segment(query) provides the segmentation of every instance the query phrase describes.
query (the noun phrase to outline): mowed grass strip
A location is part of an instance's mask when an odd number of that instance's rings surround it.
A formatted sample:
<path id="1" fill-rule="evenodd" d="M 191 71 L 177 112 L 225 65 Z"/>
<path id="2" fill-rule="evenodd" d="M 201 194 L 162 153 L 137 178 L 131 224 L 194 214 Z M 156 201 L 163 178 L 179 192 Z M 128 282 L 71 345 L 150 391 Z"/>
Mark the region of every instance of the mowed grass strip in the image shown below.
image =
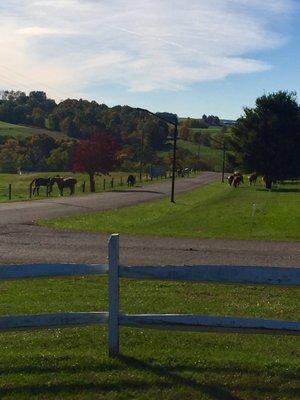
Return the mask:
<path id="1" fill-rule="evenodd" d="M 298 398 L 297 385 L 299 374 L 299 338 L 290 336 L 250 335 L 174 332 L 121 328 L 120 344 L 122 356 L 118 359 L 109 359 L 107 355 L 107 327 L 87 327 L 25 332 L 9 332 L 0 334 L 0 399 L 106 399 L 110 400 L 129 399 L 165 399 L 218 400 L 241 399 L 245 400 L 262 399 L 282 400 Z M 122 280 L 121 281 L 121 308 L 124 313 L 192 313 L 214 315 L 230 315 L 295 320 L 299 318 L 297 299 L 299 304 L 299 291 L 294 288 L 214 285 L 174 282 Z M 21 280 L 1 282 L 0 291 L 1 299 L 0 314 L 13 314 L 68 311 L 107 311 L 107 279 L 103 277 L 77 277 L 79 278 Z"/>
<path id="2" fill-rule="evenodd" d="M 28 136 L 41 134 L 50 136 L 56 139 L 65 138 L 67 137 L 67 135 L 61 132 L 57 131 L 52 131 L 45 129 L 32 126 L 29 126 L 13 124 L 0 121 L 0 136 L 9 136 L 17 138 L 25 137 Z"/>
<path id="3" fill-rule="evenodd" d="M 58 175 L 64 177 L 75 177 L 77 181 L 75 192 L 76 196 L 83 194 L 82 189 L 83 182 L 85 182 L 85 194 L 90 193 L 89 188 L 89 179 L 88 175 L 83 173 L 61 172 L 43 172 L 25 173 L 21 175 L 17 174 L 0 173 L 0 202 L 4 202 L 9 201 L 9 184 L 11 184 L 12 192 L 12 201 L 29 200 L 29 186 L 33 179 L 39 177 L 52 177 Z M 128 187 L 126 181 L 129 174 L 128 172 L 113 172 L 108 175 L 95 175 L 96 191 L 98 193 L 104 191 L 104 179 L 105 181 L 105 190 L 107 191 L 115 189 L 124 189 Z M 40 196 L 32 196 L 32 200 L 46 198 L 46 187 L 40 187 Z M 59 196 L 59 192 L 56 183 L 53 187 L 53 192 L 51 193 L 51 197 L 55 197 Z M 65 188 L 64 193 L 65 196 L 69 196 L 70 190 Z M 147 183 L 145 174 L 143 176 L 143 184 Z M 111 183 L 113 178 L 113 189 Z"/>
<path id="4" fill-rule="evenodd" d="M 40 221 L 41 224 L 60 229 L 70 229 L 95 232 L 116 232 L 134 235 L 149 235 L 178 237 L 220 238 L 243 239 L 290 240 L 300 240 L 300 182 L 287 182 L 276 187 L 270 192 L 265 190 L 260 183 L 255 188 L 244 185 L 238 188 L 231 187 L 226 183 L 222 184 L 218 182 L 207 185 L 188 193 L 176 196 L 176 204 L 171 204 L 168 198 L 131 207 L 64 218 Z"/>

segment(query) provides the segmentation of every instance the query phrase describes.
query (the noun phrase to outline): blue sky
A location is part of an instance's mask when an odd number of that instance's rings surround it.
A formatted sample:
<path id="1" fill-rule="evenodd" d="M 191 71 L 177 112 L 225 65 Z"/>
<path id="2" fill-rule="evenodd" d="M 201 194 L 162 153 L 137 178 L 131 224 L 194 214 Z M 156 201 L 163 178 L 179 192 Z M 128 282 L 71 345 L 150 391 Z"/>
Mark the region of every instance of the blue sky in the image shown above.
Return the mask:
<path id="1" fill-rule="evenodd" d="M 223 118 L 235 118 L 241 115 L 244 106 L 252 106 L 256 98 L 265 92 L 280 90 L 297 90 L 300 94 L 300 28 L 298 23 L 300 15 L 300 0 L 122 0 L 11 0 L 0 4 L 0 89 L 43 90 L 58 101 L 67 97 L 92 99 L 110 105 L 125 104 L 147 108 L 153 111 L 165 111 L 174 112 L 181 116 L 200 117 L 203 113 L 218 115 Z"/>

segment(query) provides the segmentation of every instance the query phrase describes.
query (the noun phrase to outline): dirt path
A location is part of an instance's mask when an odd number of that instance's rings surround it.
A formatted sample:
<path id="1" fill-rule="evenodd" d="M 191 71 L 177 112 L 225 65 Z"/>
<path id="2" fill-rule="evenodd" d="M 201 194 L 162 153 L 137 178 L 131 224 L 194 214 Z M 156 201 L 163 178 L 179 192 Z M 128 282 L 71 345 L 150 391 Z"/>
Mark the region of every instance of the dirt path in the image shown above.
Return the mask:
<path id="1" fill-rule="evenodd" d="M 102 263 L 106 262 L 108 235 L 61 231 L 54 231 L 47 228 L 37 226 L 33 223 L 39 218 L 46 218 L 125 206 L 147 201 L 169 195 L 170 189 L 170 181 L 151 185 L 126 192 L 109 192 L 101 194 L 51 199 L 41 201 L 0 204 L 0 263 L 5 264 L 17 263 L 58 262 L 77 262 Z M 121 235 L 121 263 L 135 265 L 176 264 L 221 264 L 244 265 L 300 266 L 300 242 L 247 241 L 179 238 L 137 237 Z M 198 177 L 176 181 L 176 193 L 187 191 L 219 178 L 219 174 L 211 173 L 205 173 Z"/>

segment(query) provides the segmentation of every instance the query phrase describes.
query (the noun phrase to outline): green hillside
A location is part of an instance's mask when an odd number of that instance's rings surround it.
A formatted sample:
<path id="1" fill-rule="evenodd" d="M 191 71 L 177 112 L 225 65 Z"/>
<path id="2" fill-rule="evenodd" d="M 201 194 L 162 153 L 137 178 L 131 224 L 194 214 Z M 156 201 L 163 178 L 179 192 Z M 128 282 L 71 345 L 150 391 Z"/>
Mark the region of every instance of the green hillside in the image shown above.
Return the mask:
<path id="1" fill-rule="evenodd" d="M 198 144 L 191 142 L 183 140 L 178 140 L 178 148 L 182 148 L 188 150 L 192 153 L 196 155 L 200 154 L 199 155 L 199 158 L 206 163 L 211 166 L 214 170 L 219 171 L 222 169 L 222 150 L 217 149 L 210 147 L 202 145 L 200 145 L 200 149 Z"/>
<path id="2" fill-rule="evenodd" d="M 21 137 L 29 136 L 35 134 L 44 134 L 54 137 L 52 138 L 64 137 L 65 135 L 61 132 L 55 131 L 51 131 L 41 128 L 21 125 L 17 125 L 4 122 L 0 121 L 0 136 L 11 136 L 20 138 Z"/>
<path id="3" fill-rule="evenodd" d="M 204 128 L 190 128 L 191 132 L 194 133 L 198 132 L 207 133 L 211 135 L 218 133 L 220 133 L 222 129 L 222 127 L 218 126 L 212 126 L 214 127 Z M 228 132 L 230 128 L 227 128 L 227 132 Z"/>

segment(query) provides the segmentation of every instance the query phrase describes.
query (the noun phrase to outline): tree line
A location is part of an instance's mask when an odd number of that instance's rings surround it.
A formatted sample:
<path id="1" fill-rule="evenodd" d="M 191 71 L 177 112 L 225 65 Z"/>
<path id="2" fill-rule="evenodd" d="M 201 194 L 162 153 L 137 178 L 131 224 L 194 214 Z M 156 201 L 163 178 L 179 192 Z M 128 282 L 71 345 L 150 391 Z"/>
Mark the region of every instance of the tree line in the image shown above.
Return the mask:
<path id="1" fill-rule="evenodd" d="M 104 104 L 100 104 L 95 101 L 69 99 L 56 103 L 53 99 L 49 99 L 44 91 L 32 91 L 28 95 L 20 91 L 4 91 L 0 96 L 0 120 L 8 123 L 21 124 L 42 128 L 55 132 L 59 131 L 65 134 L 68 138 L 55 140 L 44 135 L 23 139 L 18 139 L 6 137 L 0 143 L 0 171 L 14 171 L 18 168 L 46 170 L 52 170 L 64 165 L 60 170 L 65 170 L 70 167 L 72 151 L 76 140 L 89 139 L 95 129 L 107 132 L 122 148 L 123 154 L 127 154 L 123 161 L 123 169 L 136 169 L 140 161 L 142 151 L 144 164 L 159 162 L 157 152 L 166 148 L 168 138 L 170 133 L 168 124 L 154 116 L 143 113 L 138 109 L 127 106 L 116 106 L 111 108 Z"/>
<path id="2" fill-rule="evenodd" d="M 0 172 L 15 173 L 21 171 L 70 171 L 72 167 L 72 160 L 75 143 L 75 140 L 67 138 L 63 139 L 55 139 L 50 136 L 41 134 L 18 138 L 1 136 L 0 137 Z"/>

